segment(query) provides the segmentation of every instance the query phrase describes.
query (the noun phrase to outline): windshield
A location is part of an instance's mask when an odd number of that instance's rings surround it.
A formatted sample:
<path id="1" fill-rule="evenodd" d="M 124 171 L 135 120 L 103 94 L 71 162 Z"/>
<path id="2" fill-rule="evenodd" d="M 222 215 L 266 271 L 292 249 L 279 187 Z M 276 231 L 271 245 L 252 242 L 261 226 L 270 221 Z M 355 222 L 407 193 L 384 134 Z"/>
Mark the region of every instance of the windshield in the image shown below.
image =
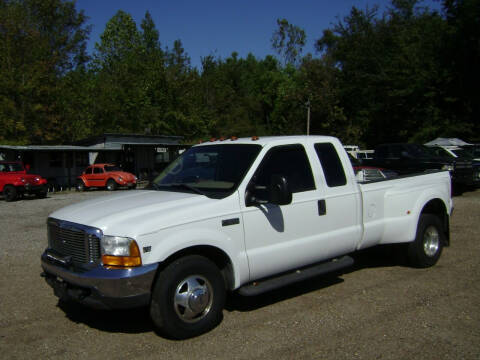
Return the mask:
<path id="1" fill-rule="evenodd" d="M 18 163 L 4 163 L 0 164 L 0 171 L 3 172 L 20 172 L 24 170 L 22 164 Z"/>
<path id="2" fill-rule="evenodd" d="M 425 158 L 436 157 L 440 156 L 443 157 L 444 155 L 437 154 L 434 150 L 426 146 L 414 144 L 408 144 L 407 146 L 409 152 L 411 156 L 418 158 Z"/>
<path id="3" fill-rule="evenodd" d="M 262 147 L 258 145 L 242 144 L 218 144 L 220 145 L 199 146 L 193 147 L 188 150 L 173 162 L 153 181 L 152 186 L 156 189 L 176 191 L 188 191 L 200 193 L 213 198 L 222 198 L 227 196 L 235 190 L 238 186 L 260 151 Z"/>
<path id="4" fill-rule="evenodd" d="M 471 151 L 474 157 L 476 158 L 480 157 L 480 145 L 475 145 L 471 147 Z"/>
<path id="5" fill-rule="evenodd" d="M 470 150 L 472 149 L 464 148 L 460 148 L 452 150 L 451 150 L 455 155 L 459 157 L 472 158 L 474 157 L 473 151 Z"/>
<path id="6" fill-rule="evenodd" d="M 447 158 L 455 157 L 446 150 L 440 147 L 430 147 L 432 148 L 427 148 L 430 149 L 433 153 L 434 155 L 442 157 L 449 157 Z"/>
<path id="7" fill-rule="evenodd" d="M 111 172 L 118 171 L 122 171 L 122 169 L 116 166 L 105 166 L 104 168 L 106 173 L 107 172 Z"/>

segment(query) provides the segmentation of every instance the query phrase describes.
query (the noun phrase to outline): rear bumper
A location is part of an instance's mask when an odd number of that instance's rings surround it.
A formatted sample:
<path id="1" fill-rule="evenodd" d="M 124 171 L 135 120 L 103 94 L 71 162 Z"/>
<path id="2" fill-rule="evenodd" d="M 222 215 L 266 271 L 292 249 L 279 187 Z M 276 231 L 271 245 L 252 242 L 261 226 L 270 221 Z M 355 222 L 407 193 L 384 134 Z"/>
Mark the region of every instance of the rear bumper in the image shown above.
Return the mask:
<path id="1" fill-rule="evenodd" d="M 135 187 L 136 185 L 136 181 L 132 180 L 133 181 L 126 181 L 118 182 L 119 187 L 120 186 Z"/>
<path id="2" fill-rule="evenodd" d="M 41 259 L 41 264 L 44 271 L 42 275 L 46 281 L 53 289 L 56 296 L 63 300 L 73 300 L 94 308 L 109 309 L 130 308 L 148 305 L 150 301 L 151 290 L 158 264 L 154 264 L 127 269 L 107 269 L 100 265 L 83 272 L 79 272 L 63 266 L 47 256 L 47 252 L 44 252 Z"/>
<path id="3" fill-rule="evenodd" d="M 454 171 L 452 174 L 452 182 L 453 184 L 462 185 L 468 185 L 466 186 L 474 185 L 475 181 L 476 174 L 472 171 Z"/>

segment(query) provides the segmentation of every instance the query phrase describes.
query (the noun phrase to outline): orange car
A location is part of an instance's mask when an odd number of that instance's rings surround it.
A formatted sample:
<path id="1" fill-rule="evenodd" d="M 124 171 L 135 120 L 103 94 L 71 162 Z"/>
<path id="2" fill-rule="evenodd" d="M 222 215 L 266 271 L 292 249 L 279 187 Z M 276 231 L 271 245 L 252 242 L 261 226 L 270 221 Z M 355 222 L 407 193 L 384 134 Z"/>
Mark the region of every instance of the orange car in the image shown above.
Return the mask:
<path id="1" fill-rule="evenodd" d="M 118 186 L 127 187 L 130 189 L 136 188 L 137 182 L 136 176 L 130 173 L 126 172 L 112 164 L 95 164 L 86 168 L 84 172 L 77 178 L 76 187 L 77 191 L 83 191 L 87 188 L 92 187 L 105 187 L 111 191 L 116 190 Z"/>

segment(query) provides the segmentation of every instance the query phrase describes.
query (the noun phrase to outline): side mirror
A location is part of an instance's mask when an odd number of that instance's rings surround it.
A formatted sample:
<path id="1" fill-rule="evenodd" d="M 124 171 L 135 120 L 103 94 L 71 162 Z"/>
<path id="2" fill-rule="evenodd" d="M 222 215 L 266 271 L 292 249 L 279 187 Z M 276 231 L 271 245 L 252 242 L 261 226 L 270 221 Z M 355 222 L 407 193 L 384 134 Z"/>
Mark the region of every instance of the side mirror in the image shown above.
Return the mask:
<path id="1" fill-rule="evenodd" d="M 271 175 L 269 186 L 256 185 L 251 182 L 246 194 L 246 206 L 256 206 L 262 204 L 286 205 L 291 203 L 292 199 L 292 193 L 289 188 L 288 183 L 285 177 L 281 175 Z"/>
<path id="2" fill-rule="evenodd" d="M 292 203 L 292 193 L 290 189 L 287 181 L 285 177 L 281 175 L 272 175 L 270 183 L 268 190 L 269 203 L 280 205 L 286 205 Z"/>

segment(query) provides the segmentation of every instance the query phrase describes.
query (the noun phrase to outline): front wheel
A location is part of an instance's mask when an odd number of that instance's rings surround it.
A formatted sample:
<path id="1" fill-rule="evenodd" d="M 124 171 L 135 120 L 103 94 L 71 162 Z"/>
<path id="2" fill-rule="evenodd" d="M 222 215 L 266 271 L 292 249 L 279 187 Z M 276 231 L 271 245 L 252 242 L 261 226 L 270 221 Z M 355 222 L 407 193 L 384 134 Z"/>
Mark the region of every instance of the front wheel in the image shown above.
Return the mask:
<path id="1" fill-rule="evenodd" d="M 42 199 L 47 197 L 47 190 L 45 186 L 43 189 L 39 191 L 35 194 L 37 198 Z"/>
<path id="2" fill-rule="evenodd" d="M 170 338 L 183 339 L 197 336 L 214 328 L 221 320 L 226 295 L 224 279 L 216 265 L 207 258 L 196 255 L 191 255 L 176 260 L 167 266 L 159 275 L 154 286 L 150 308 L 151 318 L 162 334 Z"/>
<path id="3" fill-rule="evenodd" d="M 76 188 L 76 191 L 83 192 L 85 189 L 85 185 L 83 181 L 81 180 L 77 180 L 75 188 Z"/>
<path id="4" fill-rule="evenodd" d="M 416 267 L 425 268 L 435 265 L 440 257 L 445 241 L 445 236 L 442 224 L 440 220 L 437 216 L 429 214 L 421 214 L 418 224 L 416 236 L 415 240 L 408 245 L 408 257 L 411 264 Z"/>
<path id="5" fill-rule="evenodd" d="M 117 183 L 112 179 L 111 179 L 107 181 L 107 185 L 106 186 L 108 191 L 113 191 L 117 189 Z"/>
<path id="6" fill-rule="evenodd" d="M 16 200 L 18 195 L 17 193 L 17 189 L 14 186 L 10 185 L 6 185 L 4 188 L 3 193 L 4 197 L 7 202 L 10 202 Z"/>

